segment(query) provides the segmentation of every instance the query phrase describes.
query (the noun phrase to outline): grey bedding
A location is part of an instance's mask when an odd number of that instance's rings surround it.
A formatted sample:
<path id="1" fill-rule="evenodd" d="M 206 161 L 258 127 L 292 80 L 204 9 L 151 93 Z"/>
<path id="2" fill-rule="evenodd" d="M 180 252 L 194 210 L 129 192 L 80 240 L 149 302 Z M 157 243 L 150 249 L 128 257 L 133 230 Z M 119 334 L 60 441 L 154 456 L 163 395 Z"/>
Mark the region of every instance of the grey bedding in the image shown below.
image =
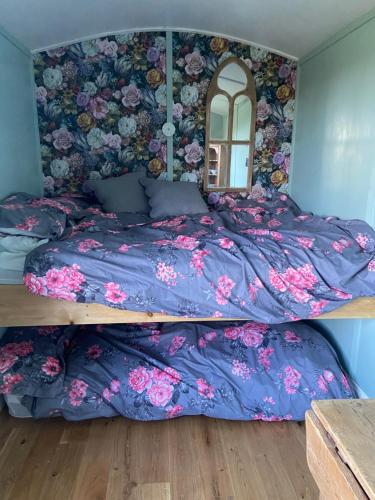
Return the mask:
<path id="1" fill-rule="evenodd" d="M 87 303 L 94 302 L 128 310 L 160 312 L 187 317 L 207 317 L 248 318 L 267 323 L 278 323 L 305 318 L 311 318 L 332 310 L 356 297 L 375 295 L 375 232 L 367 223 L 357 220 L 346 221 L 331 217 L 324 218 L 302 212 L 287 195 L 275 194 L 272 199 L 247 200 L 237 203 L 234 207 L 190 216 L 185 215 L 141 222 L 125 221 L 115 213 L 104 213 L 96 208 L 86 210 L 86 215 L 58 240 L 39 247 L 28 255 L 25 266 L 24 283 L 32 293 L 62 299 Z"/>

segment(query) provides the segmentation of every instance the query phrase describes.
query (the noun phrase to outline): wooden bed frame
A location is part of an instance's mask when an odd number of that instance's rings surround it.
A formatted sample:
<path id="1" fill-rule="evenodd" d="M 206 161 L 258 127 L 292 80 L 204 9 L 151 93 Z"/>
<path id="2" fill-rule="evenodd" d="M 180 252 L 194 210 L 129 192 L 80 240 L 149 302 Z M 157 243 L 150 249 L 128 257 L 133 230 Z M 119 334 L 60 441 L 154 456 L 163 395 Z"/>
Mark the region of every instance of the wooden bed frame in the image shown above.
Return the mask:
<path id="1" fill-rule="evenodd" d="M 0 327 L 23 326 L 36 326 L 82 324 L 140 323 L 155 322 L 169 322 L 235 320 L 242 320 L 246 318 L 203 318 L 177 317 L 164 314 L 147 312 L 137 312 L 117 309 L 98 304 L 86 304 L 54 299 L 33 295 L 22 285 L 0 285 Z M 321 315 L 314 319 L 348 319 L 353 318 L 364 319 L 375 318 L 375 297 L 371 298 L 364 297 L 346 304 L 332 312 Z"/>

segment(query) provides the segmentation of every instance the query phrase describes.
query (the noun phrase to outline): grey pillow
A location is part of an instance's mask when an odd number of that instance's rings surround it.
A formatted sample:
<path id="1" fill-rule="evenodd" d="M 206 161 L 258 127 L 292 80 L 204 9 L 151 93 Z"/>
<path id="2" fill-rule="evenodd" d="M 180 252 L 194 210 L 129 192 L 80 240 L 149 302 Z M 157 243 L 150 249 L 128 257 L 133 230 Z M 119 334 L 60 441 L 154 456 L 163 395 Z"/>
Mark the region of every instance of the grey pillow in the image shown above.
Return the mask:
<path id="1" fill-rule="evenodd" d="M 151 209 L 149 214 L 151 218 L 155 218 L 182 215 L 191 215 L 209 212 L 208 208 L 203 199 L 196 183 L 188 182 L 181 182 L 161 181 L 144 177 L 139 182 L 145 187 L 145 192 L 149 199 L 149 204 Z"/>
<path id="2" fill-rule="evenodd" d="M 139 183 L 139 179 L 145 176 L 145 168 L 141 170 L 120 176 L 101 180 L 90 180 L 86 182 L 86 187 L 94 191 L 96 197 L 106 212 L 148 213 L 149 209 L 147 198 L 142 187 Z"/>

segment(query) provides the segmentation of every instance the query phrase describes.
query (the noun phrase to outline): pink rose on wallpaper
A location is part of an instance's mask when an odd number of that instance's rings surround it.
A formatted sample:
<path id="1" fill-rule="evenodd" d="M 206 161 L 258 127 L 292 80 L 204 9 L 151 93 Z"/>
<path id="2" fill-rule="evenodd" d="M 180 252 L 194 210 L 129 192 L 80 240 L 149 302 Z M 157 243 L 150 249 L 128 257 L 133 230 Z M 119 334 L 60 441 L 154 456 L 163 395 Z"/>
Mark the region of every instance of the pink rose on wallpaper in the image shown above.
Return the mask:
<path id="1" fill-rule="evenodd" d="M 100 97 L 97 97 L 90 99 L 89 106 L 89 108 L 93 116 L 97 119 L 104 119 L 106 116 L 108 112 L 108 105 L 106 101 Z"/>
<path id="2" fill-rule="evenodd" d="M 43 104 L 46 102 L 47 98 L 47 91 L 45 87 L 43 86 L 38 86 L 36 89 L 36 99 L 38 103 L 42 103 Z"/>
<path id="3" fill-rule="evenodd" d="M 194 141 L 190 144 L 187 144 L 184 149 L 185 153 L 184 157 L 185 161 L 189 164 L 195 164 L 201 161 L 204 153 L 204 150 L 202 146 L 200 146 L 198 142 Z"/>
<path id="4" fill-rule="evenodd" d="M 272 109 L 270 105 L 271 104 L 268 104 L 266 100 L 263 96 L 257 103 L 257 120 L 261 122 L 262 122 L 266 121 L 271 114 L 272 113 Z"/>
<path id="5" fill-rule="evenodd" d="M 174 103 L 173 106 L 173 116 L 174 120 L 179 120 L 182 118 L 183 110 L 184 109 L 181 103 Z"/>
<path id="6" fill-rule="evenodd" d="M 183 409 L 184 408 L 180 405 L 175 405 L 175 406 L 167 408 L 167 418 L 174 418 L 180 415 Z"/>
<path id="7" fill-rule="evenodd" d="M 23 277 L 23 281 L 25 285 L 30 292 L 34 294 L 41 295 L 46 295 L 47 290 L 44 278 L 40 278 L 36 276 L 32 273 L 28 273 Z"/>
<path id="8" fill-rule="evenodd" d="M 90 359 L 94 360 L 99 358 L 101 355 L 103 351 L 101 347 L 98 345 L 96 344 L 89 347 L 86 352 L 86 356 Z"/>
<path id="9" fill-rule="evenodd" d="M 64 127 L 61 128 L 56 130 L 52 131 L 53 143 L 54 147 L 59 151 L 65 151 L 69 149 L 72 145 L 73 139 L 73 135 Z"/>
<path id="10" fill-rule="evenodd" d="M 206 65 L 206 63 L 205 58 L 197 51 L 195 51 L 185 56 L 185 63 L 186 61 L 185 69 L 186 73 L 190 76 L 195 76 L 200 74 L 203 70 Z"/>
<path id="11" fill-rule="evenodd" d="M 18 359 L 19 358 L 15 355 L 11 353 L 4 353 L 0 352 L 0 373 L 4 373 L 10 369 L 15 363 Z"/>
<path id="12" fill-rule="evenodd" d="M 119 150 L 121 147 L 122 140 L 120 135 L 116 134 L 113 134 L 112 132 L 107 134 L 104 137 L 104 141 L 105 145 L 106 145 L 112 149 L 117 150 Z"/>
<path id="13" fill-rule="evenodd" d="M 201 378 L 196 380 L 196 381 L 198 387 L 198 391 L 199 395 L 206 398 L 211 399 L 214 397 L 214 387 L 208 384 L 208 383 L 205 379 Z"/>
<path id="14" fill-rule="evenodd" d="M 147 394 L 152 405 L 160 407 L 163 407 L 167 405 L 172 397 L 173 389 L 172 385 L 164 381 L 159 380 L 154 382 L 153 382 L 151 387 L 147 390 Z"/>
<path id="15" fill-rule="evenodd" d="M 147 388 L 151 386 L 152 379 L 150 374 L 145 367 L 141 366 L 137 368 L 130 371 L 128 379 L 129 386 L 135 391 L 140 394 Z"/>
<path id="16" fill-rule="evenodd" d="M 97 40 L 96 43 L 99 52 L 103 53 L 108 57 L 115 57 L 117 53 L 118 49 L 118 44 L 114 41 L 109 41 L 107 38 L 103 40 Z"/>
<path id="17" fill-rule="evenodd" d="M 106 288 L 105 299 L 108 301 L 112 303 L 119 304 L 123 303 L 127 298 L 127 294 L 121 290 L 120 285 L 116 283 L 112 282 L 111 282 L 104 284 L 105 290 Z"/>
<path id="18" fill-rule="evenodd" d="M 9 374 L 5 374 L 3 377 L 3 383 L 0 387 L 0 394 L 10 394 L 13 389 L 14 385 L 21 382 L 23 380 L 23 376 L 20 374 L 13 374 L 15 375 Z"/>
<path id="19" fill-rule="evenodd" d="M 60 361 L 52 356 L 47 356 L 47 361 L 43 364 L 41 368 L 43 372 L 52 377 L 56 376 L 60 373 L 62 368 L 61 369 Z"/>
<path id="20" fill-rule="evenodd" d="M 136 85 L 132 84 L 130 84 L 130 85 L 122 87 L 121 90 L 122 96 L 123 94 L 122 103 L 123 105 L 128 108 L 133 108 L 137 107 L 140 103 L 142 98 L 142 94 L 140 90 Z"/>

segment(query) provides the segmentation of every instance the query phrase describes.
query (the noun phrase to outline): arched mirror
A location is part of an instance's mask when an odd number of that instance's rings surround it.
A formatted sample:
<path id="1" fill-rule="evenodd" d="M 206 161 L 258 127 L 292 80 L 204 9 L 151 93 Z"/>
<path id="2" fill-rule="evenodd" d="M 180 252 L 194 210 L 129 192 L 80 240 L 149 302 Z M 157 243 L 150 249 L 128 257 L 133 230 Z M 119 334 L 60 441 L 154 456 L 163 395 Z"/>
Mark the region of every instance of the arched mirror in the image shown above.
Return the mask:
<path id="1" fill-rule="evenodd" d="M 208 92 L 207 100 L 206 123 L 205 191 L 247 191 L 251 189 L 256 111 L 256 96 L 255 83 L 250 70 L 242 60 L 231 56 L 218 67 L 212 79 Z"/>

